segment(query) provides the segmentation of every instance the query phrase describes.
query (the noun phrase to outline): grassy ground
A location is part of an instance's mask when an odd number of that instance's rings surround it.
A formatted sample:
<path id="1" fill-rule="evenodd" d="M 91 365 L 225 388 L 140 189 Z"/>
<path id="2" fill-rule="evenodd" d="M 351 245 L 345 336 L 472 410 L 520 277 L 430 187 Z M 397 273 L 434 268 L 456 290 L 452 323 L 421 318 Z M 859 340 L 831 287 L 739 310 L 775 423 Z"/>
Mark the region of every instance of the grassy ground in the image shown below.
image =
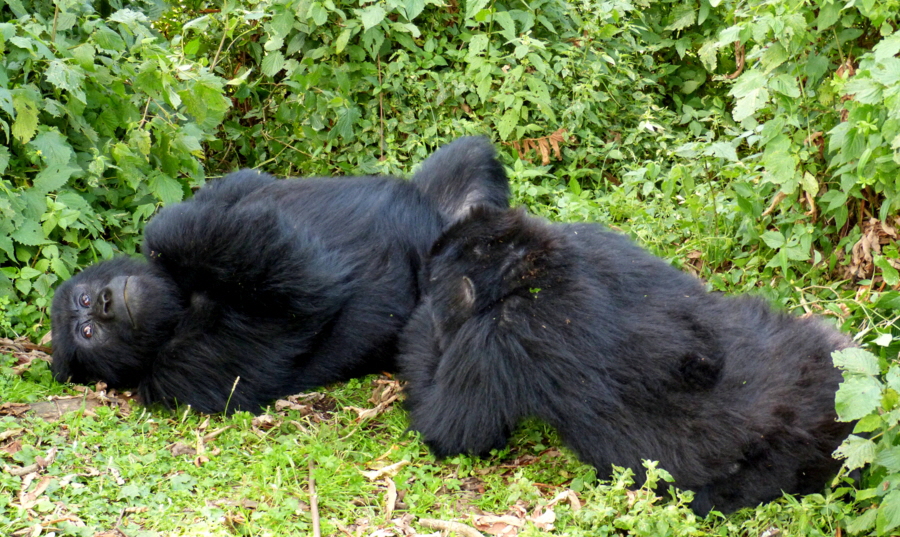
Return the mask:
<path id="1" fill-rule="evenodd" d="M 534 421 L 521 427 L 508 448 L 485 460 L 462 456 L 437 462 L 415 436 L 406 432 L 407 419 L 399 402 L 398 383 L 386 377 L 370 377 L 276 402 L 264 415 L 205 416 L 185 408 L 174 411 L 143 408 L 126 395 L 92 388 L 63 387 L 53 382 L 41 353 L 6 344 L 0 375 L 0 535 L 70 535 L 89 536 L 312 535 L 316 515 L 322 535 L 436 535 L 446 522 L 461 522 L 485 535 L 833 535 L 845 505 L 834 499 L 811 495 L 800 502 L 790 498 L 724 518 L 714 514 L 705 520 L 695 517 L 680 500 L 659 499 L 644 488 L 630 491 L 628 473 L 617 473 L 611 482 L 597 482 L 593 469 L 578 462 L 548 427 Z M 650 471 L 651 479 L 660 479 L 661 473 Z"/>

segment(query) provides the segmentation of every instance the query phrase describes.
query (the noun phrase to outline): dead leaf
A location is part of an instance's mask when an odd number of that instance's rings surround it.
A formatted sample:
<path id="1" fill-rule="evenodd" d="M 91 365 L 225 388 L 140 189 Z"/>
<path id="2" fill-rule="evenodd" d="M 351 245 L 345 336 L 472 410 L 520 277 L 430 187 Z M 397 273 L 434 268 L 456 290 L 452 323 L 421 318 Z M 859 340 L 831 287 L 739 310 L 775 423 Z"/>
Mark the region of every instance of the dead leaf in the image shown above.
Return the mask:
<path id="1" fill-rule="evenodd" d="M 476 528 L 489 534 L 501 537 L 515 537 L 518 533 L 519 529 L 523 527 L 525 523 L 521 518 L 509 515 L 498 516 L 494 515 L 477 515 L 473 517 L 473 522 Z"/>
<path id="2" fill-rule="evenodd" d="M 197 454 L 196 448 L 183 443 L 179 442 L 170 446 L 169 449 L 173 456 L 179 456 L 186 455 L 193 456 Z"/>
<path id="3" fill-rule="evenodd" d="M 411 463 L 407 460 L 403 460 L 391 465 L 378 469 L 367 471 L 361 471 L 362 474 L 371 481 L 375 481 L 384 477 L 394 477 L 402 467 L 403 467 Z"/>

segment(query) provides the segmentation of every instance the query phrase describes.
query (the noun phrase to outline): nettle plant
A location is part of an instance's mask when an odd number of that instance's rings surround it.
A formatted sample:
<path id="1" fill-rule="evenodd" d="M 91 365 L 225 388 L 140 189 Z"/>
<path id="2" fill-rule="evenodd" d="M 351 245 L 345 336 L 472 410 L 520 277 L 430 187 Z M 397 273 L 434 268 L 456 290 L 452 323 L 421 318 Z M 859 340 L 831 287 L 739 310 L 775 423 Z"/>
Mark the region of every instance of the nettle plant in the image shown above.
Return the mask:
<path id="1" fill-rule="evenodd" d="M 111 257 L 117 250 L 133 254 L 144 223 L 161 204 L 176 202 L 204 182 L 203 145 L 212 135 L 231 104 L 224 94 L 225 82 L 200 64 L 170 49 L 168 41 L 155 31 L 143 9 L 160 11 L 150 3 L 88 2 L 81 0 L 37 1 L 0 1 L 0 134 L 5 140 L 0 149 L 0 295 L 13 298 L 0 313 L 6 319 L 5 332 L 35 334 L 49 304 L 52 285 L 88 262 Z"/>

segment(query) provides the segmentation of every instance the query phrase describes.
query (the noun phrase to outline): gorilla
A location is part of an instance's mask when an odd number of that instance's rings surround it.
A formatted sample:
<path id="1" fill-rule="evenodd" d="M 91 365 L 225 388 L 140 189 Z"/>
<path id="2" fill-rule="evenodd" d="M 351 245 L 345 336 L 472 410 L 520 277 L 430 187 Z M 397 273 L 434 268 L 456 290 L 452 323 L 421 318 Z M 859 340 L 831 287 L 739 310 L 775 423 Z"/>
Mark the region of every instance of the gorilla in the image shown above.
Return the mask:
<path id="1" fill-rule="evenodd" d="M 643 482 L 642 459 L 656 460 L 674 476 L 676 486 L 694 491 L 693 510 L 703 516 L 714 508 L 725 513 L 777 498 L 783 493 L 818 493 L 841 465 L 830 456 L 853 427 L 836 421 L 834 399 L 841 377 L 830 358 L 832 352 L 853 345 L 848 338 L 815 318 L 797 318 L 773 310 L 757 297 L 728 297 L 706 292 L 700 281 L 639 248 L 626 237 L 592 224 L 551 224 L 513 209 L 475 207 L 436 241 L 426 262 L 423 298 L 401 335 L 398 361 L 412 426 L 438 458 L 460 453 L 480 455 L 504 446 L 519 420 L 534 415 L 555 427 L 566 444 L 583 460 L 608 476 L 612 465 L 631 468 Z"/>
<path id="2" fill-rule="evenodd" d="M 257 411 L 276 398 L 356 376 L 394 368 L 397 338 L 418 300 L 423 259 L 443 228 L 465 214 L 471 204 L 508 207 L 509 189 L 505 172 L 487 139 L 467 136 L 445 146 L 425 160 L 411 182 L 391 177 L 326 178 L 282 180 L 246 169 L 207 184 L 190 200 L 164 208 L 147 224 L 142 251 L 146 259 L 118 258 L 89 267 L 59 287 L 52 303 L 53 349 L 52 370 L 57 381 L 86 382 L 100 380 L 115 388 L 135 388 L 143 403 L 188 404 L 201 412 Z"/>

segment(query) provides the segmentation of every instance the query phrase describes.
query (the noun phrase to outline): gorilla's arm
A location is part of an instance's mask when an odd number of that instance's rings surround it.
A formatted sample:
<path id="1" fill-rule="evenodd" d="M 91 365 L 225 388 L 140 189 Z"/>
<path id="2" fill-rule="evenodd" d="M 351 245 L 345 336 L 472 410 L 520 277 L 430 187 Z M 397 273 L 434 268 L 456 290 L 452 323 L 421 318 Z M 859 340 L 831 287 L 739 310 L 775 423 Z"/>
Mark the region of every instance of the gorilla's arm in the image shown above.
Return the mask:
<path id="1" fill-rule="evenodd" d="M 247 314 L 256 314 L 267 309 L 289 307 L 308 316 L 332 315 L 348 294 L 351 283 L 349 276 L 356 267 L 339 253 L 326 248 L 309 229 L 293 227 L 274 204 L 238 204 L 224 210 L 219 204 L 189 201 L 164 208 L 148 225 L 145 232 L 144 252 L 151 262 L 162 268 L 187 296 L 198 291 L 208 293 L 220 303 L 239 305 Z"/>
<path id="2" fill-rule="evenodd" d="M 484 137 L 462 137 L 442 147 L 423 162 L 419 170 L 414 174 L 412 181 L 425 195 L 433 200 L 449 225 L 466 215 L 472 207 L 480 205 L 506 209 L 509 205 L 510 191 L 505 170 L 497 158 L 496 152 L 488 139 Z"/>
<path id="3" fill-rule="evenodd" d="M 406 380 L 407 406 L 415 429 L 437 457 L 445 457 L 463 453 L 486 455 L 492 450 L 504 447 L 514 427 L 522 416 L 514 413 L 520 410 L 518 403 L 508 404 L 510 400 L 520 400 L 524 394 L 519 393 L 520 381 L 508 373 L 516 368 L 498 364 L 511 358 L 500 350 L 488 326 L 467 325 L 474 333 L 466 334 L 444 350 L 438 348 L 439 337 L 430 304 L 426 303 L 417 309 L 404 331 L 398 359 Z M 472 348 L 478 348 L 478 353 L 471 352 Z"/>

